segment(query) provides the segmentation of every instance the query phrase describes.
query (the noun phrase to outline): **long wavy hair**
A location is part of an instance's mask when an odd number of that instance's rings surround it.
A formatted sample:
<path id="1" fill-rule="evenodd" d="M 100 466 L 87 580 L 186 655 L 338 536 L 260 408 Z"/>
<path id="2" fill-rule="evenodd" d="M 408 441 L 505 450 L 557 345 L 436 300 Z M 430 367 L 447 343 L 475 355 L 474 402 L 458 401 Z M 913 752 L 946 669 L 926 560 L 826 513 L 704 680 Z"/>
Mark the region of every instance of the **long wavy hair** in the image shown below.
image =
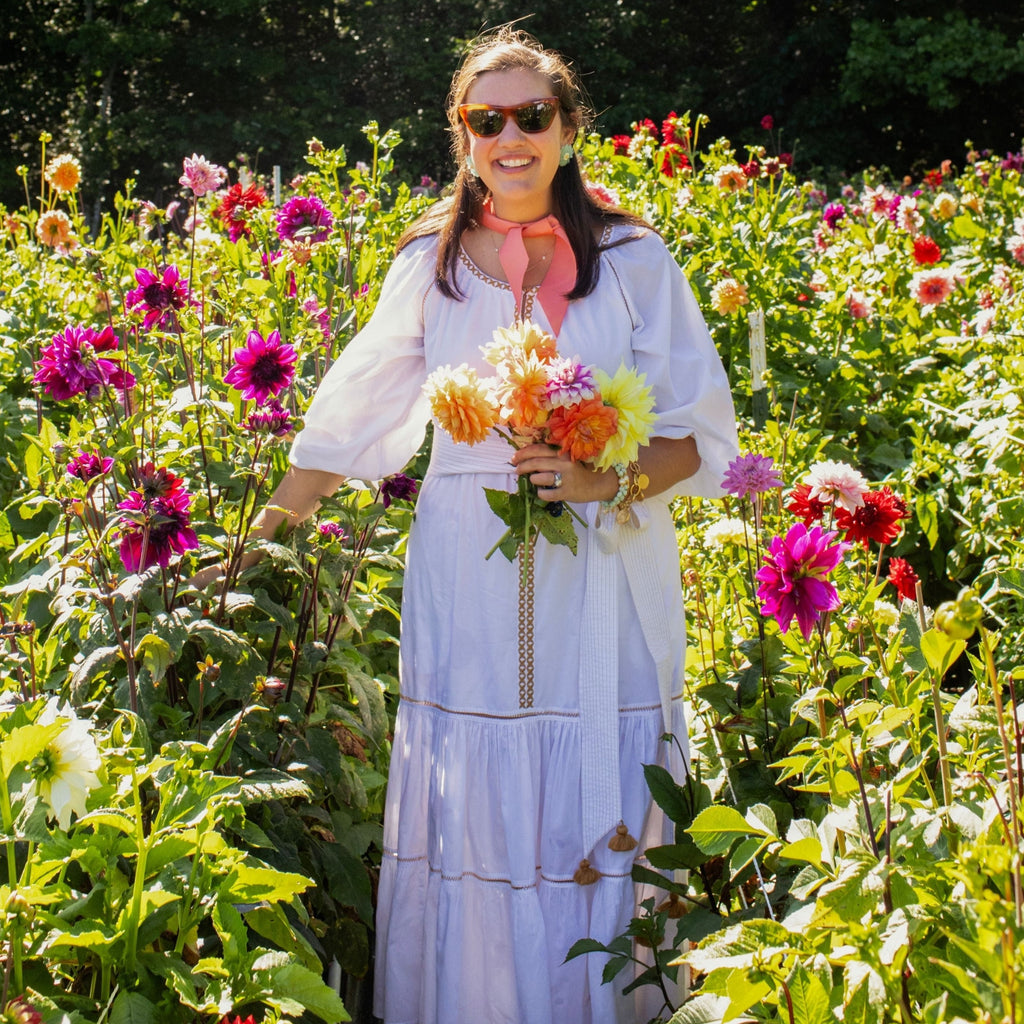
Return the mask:
<path id="1" fill-rule="evenodd" d="M 476 224 L 481 208 L 489 193 L 481 180 L 467 171 L 465 159 L 469 149 L 467 133 L 457 111 L 477 79 L 485 73 L 522 69 L 541 74 L 551 82 L 551 94 L 559 99 L 562 124 L 572 127 L 577 138 L 589 128 L 592 116 L 576 72 L 560 54 L 542 47 L 532 35 L 505 25 L 475 41 L 454 76 L 446 105 L 452 153 L 457 171 L 450 195 L 439 201 L 407 229 L 398 242 L 397 252 L 419 236 L 438 235 L 438 246 L 435 278 L 438 289 L 449 298 L 462 298 L 455 276 L 463 233 Z M 599 276 L 600 237 L 607 224 L 622 223 L 649 228 L 645 220 L 600 200 L 586 188 L 575 157 L 556 171 L 552 186 L 554 212 L 564 228 L 577 260 L 576 286 L 567 294 L 569 299 L 581 298 L 593 291 Z"/>

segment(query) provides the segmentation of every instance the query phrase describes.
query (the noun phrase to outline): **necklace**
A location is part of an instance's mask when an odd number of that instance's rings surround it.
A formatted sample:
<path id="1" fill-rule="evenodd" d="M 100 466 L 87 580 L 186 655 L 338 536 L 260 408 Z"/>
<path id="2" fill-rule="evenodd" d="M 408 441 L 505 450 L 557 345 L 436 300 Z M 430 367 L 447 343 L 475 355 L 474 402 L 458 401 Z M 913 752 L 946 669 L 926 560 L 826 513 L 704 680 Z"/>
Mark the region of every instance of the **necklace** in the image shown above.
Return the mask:
<path id="1" fill-rule="evenodd" d="M 491 242 L 495 253 L 500 257 L 501 247 L 505 240 L 506 236 L 501 233 L 489 228 Z M 538 256 L 530 257 L 524 274 L 541 264 L 548 261 L 550 257 L 550 253 L 544 253 Z"/>

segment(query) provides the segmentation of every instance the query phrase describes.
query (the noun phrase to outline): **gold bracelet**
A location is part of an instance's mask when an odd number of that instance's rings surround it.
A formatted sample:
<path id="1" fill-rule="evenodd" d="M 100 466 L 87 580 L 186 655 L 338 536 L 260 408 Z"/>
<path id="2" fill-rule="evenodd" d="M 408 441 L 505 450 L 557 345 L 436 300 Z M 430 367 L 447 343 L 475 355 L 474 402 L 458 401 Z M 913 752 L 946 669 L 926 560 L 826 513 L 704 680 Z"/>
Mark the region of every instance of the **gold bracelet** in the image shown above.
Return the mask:
<path id="1" fill-rule="evenodd" d="M 638 461 L 634 460 L 627 465 L 627 475 L 629 485 L 616 510 L 616 520 L 621 526 L 630 520 L 631 506 L 636 502 L 643 501 L 645 496 L 644 492 L 650 483 L 649 477 L 641 471 Z"/>

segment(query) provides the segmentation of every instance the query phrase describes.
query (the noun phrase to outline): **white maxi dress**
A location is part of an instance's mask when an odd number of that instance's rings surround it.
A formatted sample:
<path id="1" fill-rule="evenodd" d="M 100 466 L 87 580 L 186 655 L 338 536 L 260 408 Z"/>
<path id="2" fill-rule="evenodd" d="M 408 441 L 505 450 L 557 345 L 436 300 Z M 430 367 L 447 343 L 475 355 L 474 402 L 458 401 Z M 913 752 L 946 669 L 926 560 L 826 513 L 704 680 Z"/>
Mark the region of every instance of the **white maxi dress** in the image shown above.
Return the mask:
<path id="1" fill-rule="evenodd" d="M 577 526 L 578 554 L 539 539 L 533 555 L 533 588 L 521 587 L 519 565 L 489 551 L 505 529 L 486 503 L 483 487 L 515 489 L 508 445 L 499 438 L 477 445 L 455 444 L 438 428 L 409 539 L 401 624 L 401 691 L 389 778 L 377 916 L 374 1012 L 388 1024 L 631 1024 L 648 1019 L 632 998 L 620 995 L 626 976 L 602 986 L 603 956 L 593 954 L 564 963 L 570 945 L 584 936 L 608 942 L 625 929 L 636 908 L 631 866 L 648 845 L 667 841 L 644 782 L 643 764 L 658 762 L 679 773 L 686 769 L 663 738 L 667 725 L 686 749 L 682 695 L 685 631 L 677 542 L 666 495 L 646 498 L 633 522 L 620 526 L 595 503 L 574 506 L 589 526 Z M 403 469 L 422 443 L 430 413 L 421 386 L 434 368 L 466 362 L 483 375 L 491 371 L 479 349 L 517 314 L 510 286 L 485 275 L 462 253 L 457 280 L 466 298 L 449 300 L 433 286 L 436 238 L 414 241 L 395 258 L 372 319 L 333 364 L 314 398 L 291 453 L 292 464 L 373 482 Z M 696 438 L 702 469 L 672 493 L 721 497 L 721 478 L 737 447 L 729 383 L 686 280 L 658 235 L 626 226 L 606 229 L 603 243 L 639 236 L 602 253 L 598 286 L 588 297 L 570 303 L 558 340 L 559 352 L 614 373 L 621 363 L 638 367 L 654 390 L 658 436 Z M 607 844 L 621 821 L 641 844 L 632 852 L 615 852 Z M 528 290 L 520 315 L 550 329 L 542 308 Z M 585 886 L 572 879 L 584 857 L 601 875 Z"/>

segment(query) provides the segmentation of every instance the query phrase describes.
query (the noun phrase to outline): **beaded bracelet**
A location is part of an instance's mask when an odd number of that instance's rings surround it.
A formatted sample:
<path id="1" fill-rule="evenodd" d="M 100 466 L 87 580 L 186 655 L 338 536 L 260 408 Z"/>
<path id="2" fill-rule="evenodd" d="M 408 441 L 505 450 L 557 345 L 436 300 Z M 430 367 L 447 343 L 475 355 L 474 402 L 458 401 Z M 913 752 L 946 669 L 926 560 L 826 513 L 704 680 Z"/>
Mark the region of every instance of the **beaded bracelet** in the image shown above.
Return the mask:
<path id="1" fill-rule="evenodd" d="M 618 488 L 613 498 L 607 501 L 601 500 L 601 508 L 605 511 L 613 511 L 619 506 L 625 497 L 630 485 L 628 469 L 625 463 L 614 463 L 611 467 L 616 474 L 618 481 Z"/>

